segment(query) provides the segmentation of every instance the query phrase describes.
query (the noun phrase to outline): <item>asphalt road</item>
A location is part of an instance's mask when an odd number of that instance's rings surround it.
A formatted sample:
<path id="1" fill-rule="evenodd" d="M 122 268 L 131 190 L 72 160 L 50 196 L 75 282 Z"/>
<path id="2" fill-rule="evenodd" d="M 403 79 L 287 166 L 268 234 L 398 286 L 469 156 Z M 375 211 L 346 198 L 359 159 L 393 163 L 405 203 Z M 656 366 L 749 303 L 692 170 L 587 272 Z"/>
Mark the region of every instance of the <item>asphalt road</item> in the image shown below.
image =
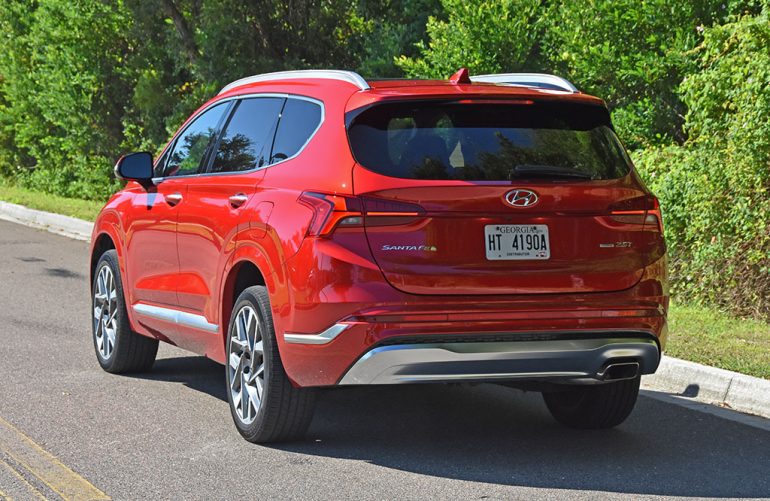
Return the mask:
<path id="1" fill-rule="evenodd" d="M 565 429 L 553 422 L 538 395 L 496 386 L 426 386 L 336 390 L 323 393 L 306 442 L 265 447 L 243 442 L 232 425 L 225 393 L 223 367 L 202 358 L 163 344 L 153 372 L 130 377 L 102 373 L 95 359 L 90 335 L 86 244 L 0 220 L 0 493 L 12 498 L 56 497 L 56 474 L 76 491 L 80 482 L 115 499 L 347 498 L 364 499 L 420 498 L 463 499 L 605 498 L 625 496 L 770 497 L 770 426 L 734 420 L 729 411 L 708 414 L 645 395 L 627 422 L 613 431 L 582 432 Z"/>

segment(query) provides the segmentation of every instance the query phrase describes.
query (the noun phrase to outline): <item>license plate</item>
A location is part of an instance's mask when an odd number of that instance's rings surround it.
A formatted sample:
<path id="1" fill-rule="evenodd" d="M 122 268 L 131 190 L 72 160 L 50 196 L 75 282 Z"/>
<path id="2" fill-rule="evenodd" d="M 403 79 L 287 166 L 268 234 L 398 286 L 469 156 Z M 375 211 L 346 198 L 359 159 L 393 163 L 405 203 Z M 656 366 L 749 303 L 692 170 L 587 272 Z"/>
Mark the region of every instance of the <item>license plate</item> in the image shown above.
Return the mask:
<path id="1" fill-rule="evenodd" d="M 485 247 L 487 260 L 545 260 L 550 258 L 550 246 L 548 229 L 547 225 L 531 224 L 533 225 L 485 225 Z"/>

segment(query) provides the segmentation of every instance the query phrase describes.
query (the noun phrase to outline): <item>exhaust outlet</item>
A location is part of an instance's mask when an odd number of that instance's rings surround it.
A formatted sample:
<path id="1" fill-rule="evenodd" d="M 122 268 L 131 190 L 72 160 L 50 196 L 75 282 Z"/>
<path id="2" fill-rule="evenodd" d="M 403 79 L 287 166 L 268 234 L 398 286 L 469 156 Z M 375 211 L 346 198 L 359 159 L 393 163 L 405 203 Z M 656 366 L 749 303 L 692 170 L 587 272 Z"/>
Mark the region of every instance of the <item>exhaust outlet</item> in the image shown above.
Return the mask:
<path id="1" fill-rule="evenodd" d="M 624 362 L 620 363 L 611 363 L 606 366 L 605 369 L 597 374 L 598 379 L 605 381 L 615 381 L 633 379 L 639 375 L 640 367 L 638 362 Z"/>

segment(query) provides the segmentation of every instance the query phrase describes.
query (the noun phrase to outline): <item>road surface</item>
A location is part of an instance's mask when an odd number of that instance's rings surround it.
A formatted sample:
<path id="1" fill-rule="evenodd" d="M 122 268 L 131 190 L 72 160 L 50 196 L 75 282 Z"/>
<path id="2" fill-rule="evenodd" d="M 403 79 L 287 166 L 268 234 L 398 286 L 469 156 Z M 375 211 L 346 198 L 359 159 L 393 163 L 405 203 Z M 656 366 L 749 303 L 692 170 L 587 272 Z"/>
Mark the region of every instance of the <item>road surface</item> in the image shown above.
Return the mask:
<path id="1" fill-rule="evenodd" d="M 0 493 L 0 498 L 225 499 L 239 498 L 388 499 L 590 499 L 636 495 L 644 497 L 770 497 L 770 424 L 758 418 L 746 419 L 725 409 L 712 413 L 699 412 L 646 393 L 626 423 L 612 431 L 573 431 L 559 426 L 550 418 L 539 395 L 496 386 L 425 386 L 334 390 L 323 393 L 306 441 L 274 446 L 255 446 L 242 440 L 232 424 L 225 393 L 223 367 L 205 359 L 163 344 L 153 371 L 129 377 L 103 373 L 96 361 L 91 342 L 87 244 L 0 220 Z"/>

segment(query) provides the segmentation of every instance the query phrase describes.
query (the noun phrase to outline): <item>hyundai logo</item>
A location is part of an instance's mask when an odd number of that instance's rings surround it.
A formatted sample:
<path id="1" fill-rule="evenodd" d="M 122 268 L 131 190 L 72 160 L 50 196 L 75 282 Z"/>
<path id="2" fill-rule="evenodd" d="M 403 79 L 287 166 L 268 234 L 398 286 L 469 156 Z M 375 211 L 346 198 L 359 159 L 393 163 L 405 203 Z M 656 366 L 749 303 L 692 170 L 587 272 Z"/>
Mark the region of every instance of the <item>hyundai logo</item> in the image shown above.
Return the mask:
<path id="1" fill-rule="evenodd" d="M 538 203 L 539 199 L 538 195 L 532 191 L 524 189 L 515 189 L 506 193 L 504 197 L 506 202 L 513 207 L 530 207 Z"/>

